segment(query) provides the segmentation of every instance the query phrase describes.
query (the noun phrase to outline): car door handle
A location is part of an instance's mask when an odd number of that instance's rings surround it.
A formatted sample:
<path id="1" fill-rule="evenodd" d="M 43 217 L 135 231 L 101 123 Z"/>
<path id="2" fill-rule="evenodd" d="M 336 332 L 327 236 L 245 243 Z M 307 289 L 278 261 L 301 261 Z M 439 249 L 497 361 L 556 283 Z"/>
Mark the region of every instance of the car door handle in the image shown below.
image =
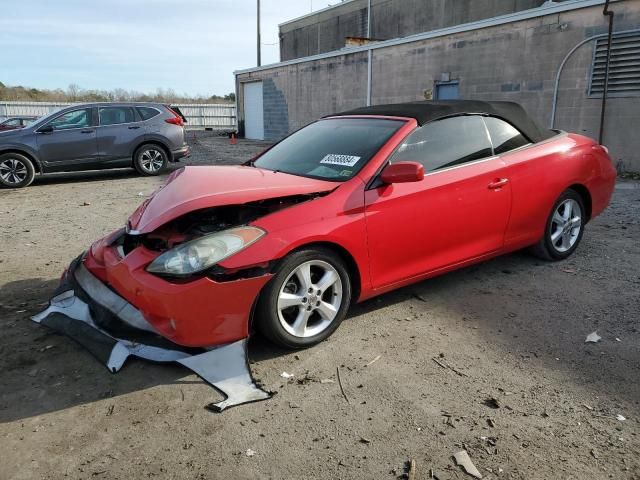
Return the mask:
<path id="1" fill-rule="evenodd" d="M 131 130 L 135 129 L 139 129 L 141 127 L 139 126 L 129 126 L 128 129 L 133 129 Z"/>
<path id="2" fill-rule="evenodd" d="M 83 129 L 85 130 L 81 130 L 81 133 L 85 134 L 89 133 L 93 133 L 94 131 L 94 129 Z"/>
<path id="3" fill-rule="evenodd" d="M 499 178 L 490 183 L 488 186 L 489 189 L 499 189 L 506 185 L 509 181 L 507 178 Z"/>

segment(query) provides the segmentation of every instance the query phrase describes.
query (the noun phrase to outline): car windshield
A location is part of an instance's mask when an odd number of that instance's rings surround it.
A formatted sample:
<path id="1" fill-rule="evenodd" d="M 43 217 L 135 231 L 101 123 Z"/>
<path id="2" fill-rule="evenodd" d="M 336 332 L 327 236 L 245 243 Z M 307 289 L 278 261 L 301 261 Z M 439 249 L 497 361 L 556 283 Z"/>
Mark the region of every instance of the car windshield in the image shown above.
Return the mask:
<path id="1" fill-rule="evenodd" d="M 342 118 L 321 120 L 301 129 L 274 146 L 257 159 L 253 165 L 260 168 L 301 176 L 332 181 L 344 181 L 353 177 L 378 151 L 404 123 L 403 121 L 372 118 Z"/>

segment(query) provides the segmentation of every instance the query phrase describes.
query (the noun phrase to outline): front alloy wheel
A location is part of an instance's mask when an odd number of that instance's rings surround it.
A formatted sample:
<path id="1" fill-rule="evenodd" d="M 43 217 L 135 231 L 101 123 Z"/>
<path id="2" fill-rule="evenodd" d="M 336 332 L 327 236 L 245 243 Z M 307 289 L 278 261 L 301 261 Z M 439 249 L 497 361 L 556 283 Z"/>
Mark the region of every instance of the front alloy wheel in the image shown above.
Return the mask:
<path id="1" fill-rule="evenodd" d="M 22 155 L 15 153 L 0 155 L 0 186 L 11 188 L 20 188 L 25 187 L 32 183 L 35 175 L 35 170 L 31 161 Z"/>
<path id="2" fill-rule="evenodd" d="M 320 342 L 332 334 L 337 328 L 346 314 L 351 298 L 351 282 L 342 258 L 330 250 L 315 248 L 296 252 L 285 258 L 274 276 L 261 295 L 256 312 L 259 329 L 272 341 L 287 348 L 303 348 Z"/>
<path id="3" fill-rule="evenodd" d="M 335 319 L 342 302 L 342 283 L 336 269 L 326 261 L 313 260 L 302 264 L 291 273 L 283 284 L 278 297 L 278 317 L 281 325 L 290 334 L 297 337 L 312 337 L 321 333 L 328 328 Z"/>

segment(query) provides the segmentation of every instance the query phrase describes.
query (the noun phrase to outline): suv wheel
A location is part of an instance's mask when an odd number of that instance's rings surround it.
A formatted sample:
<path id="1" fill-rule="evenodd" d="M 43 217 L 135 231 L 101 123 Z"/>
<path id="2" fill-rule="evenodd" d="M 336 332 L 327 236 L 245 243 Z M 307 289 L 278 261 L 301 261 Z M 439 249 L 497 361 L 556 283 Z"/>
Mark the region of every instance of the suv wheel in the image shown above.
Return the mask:
<path id="1" fill-rule="evenodd" d="M 136 152 L 134 156 L 134 167 L 140 174 L 148 176 L 154 176 L 160 174 L 165 168 L 168 162 L 167 154 L 162 147 L 154 144 L 144 144 Z"/>
<path id="2" fill-rule="evenodd" d="M 0 186 L 8 188 L 22 188 L 31 184 L 35 176 L 35 170 L 31 161 L 26 157 L 20 154 L 14 153 L 0 154 Z"/>

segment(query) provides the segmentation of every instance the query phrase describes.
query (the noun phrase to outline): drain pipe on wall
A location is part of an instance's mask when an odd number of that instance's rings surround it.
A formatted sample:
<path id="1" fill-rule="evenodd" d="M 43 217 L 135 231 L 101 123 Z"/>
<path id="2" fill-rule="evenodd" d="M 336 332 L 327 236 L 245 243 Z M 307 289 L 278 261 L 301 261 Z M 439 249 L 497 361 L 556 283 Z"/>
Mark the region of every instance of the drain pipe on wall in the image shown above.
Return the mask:
<path id="1" fill-rule="evenodd" d="M 368 50 L 368 56 L 367 79 L 367 93 L 366 106 L 371 106 L 372 89 L 371 91 L 372 83 L 372 60 L 373 52 L 370 47 Z M 367 31 L 367 38 L 370 43 L 371 41 L 371 20 L 372 16 L 371 7 L 372 0 L 368 0 L 368 8 Z"/>
<path id="2" fill-rule="evenodd" d="M 612 46 L 612 36 L 614 20 L 614 12 L 609 10 L 609 4 L 610 0 L 606 0 L 602 15 L 609 16 L 608 37 L 605 68 L 604 85 L 602 98 L 601 113 L 599 131 L 599 138 L 598 140 L 599 144 L 603 144 L 604 127 L 606 103 L 608 90 L 609 77 L 610 61 Z"/>
<path id="3" fill-rule="evenodd" d="M 367 82 L 367 99 L 366 106 L 371 106 L 372 88 L 372 60 L 373 52 L 371 48 L 368 51 L 368 59 Z"/>

